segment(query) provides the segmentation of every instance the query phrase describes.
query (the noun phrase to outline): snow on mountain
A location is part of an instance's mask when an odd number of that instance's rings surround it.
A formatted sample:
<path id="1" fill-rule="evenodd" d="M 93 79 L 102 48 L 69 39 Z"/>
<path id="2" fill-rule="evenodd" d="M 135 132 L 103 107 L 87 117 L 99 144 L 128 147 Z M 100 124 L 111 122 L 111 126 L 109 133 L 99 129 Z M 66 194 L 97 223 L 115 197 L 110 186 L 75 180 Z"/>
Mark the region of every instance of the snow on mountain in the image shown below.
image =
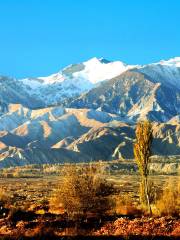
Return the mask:
<path id="1" fill-rule="evenodd" d="M 120 61 L 109 61 L 103 58 L 97 58 L 95 57 L 91 59 L 82 63 L 69 65 L 65 68 L 57 73 L 46 77 L 28 78 L 21 80 L 26 87 L 27 85 L 28 91 L 32 91 L 32 94 L 38 94 L 41 100 L 45 101 L 44 97 L 40 96 L 45 94 L 49 98 L 51 94 L 47 90 L 47 88 L 53 89 L 54 87 L 61 91 L 61 94 L 59 91 L 54 94 L 53 95 L 55 99 L 54 103 L 68 97 L 72 97 L 76 96 L 93 88 L 100 82 L 111 79 L 130 69 L 136 68 L 140 71 L 148 75 L 154 79 L 158 82 L 169 83 L 180 87 L 180 57 L 177 57 L 167 60 L 168 61 L 162 60 L 160 62 L 144 65 L 128 65 Z M 44 91 L 44 94 L 40 93 Z"/>
<path id="2" fill-rule="evenodd" d="M 180 68 L 180 57 L 174 57 L 176 58 L 172 58 L 168 60 L 162 60 L 159 62 L 154 64 L 159 64 L 167 66 L 176 67 Z"/>
<path id="3" fill-rule="evenodd" d="M 101 81 L 111 79 L 117 76 L 131 68 L 132 68 L 136 66 L 127 65 L 124 63 L 120 61 L 118 61 L 110 62 L 102 58 L 101 59 L 95 58 L 93 58 L 88 61 L 84 62 L 85 67 L 83 70 L 79 72 L 76 72 L 72 75 L 76 78 L 88 79 L 91 83 L 95 84 Z"/>
<path id="4" fill-rule="evenodd" d="M 120 61 L 117 61 L 111 62 L 105 59 L 101 58 L 99 59 L 95 57 L 83 63 L 74 65 L 70 65 L 61 71 L 55 74 L 45 77 L 40 77 L 33 79 L 29 78 L 25 79 L 22 80 L 24 84 L 28 85 L 31 87 L 36 87 L 48 85 L 53 84 L 62 83 L 66 81 L 70 81 L 71 78 L 75 79 L 81 79 L 82 83 L 84 80 L 85 82 L 89 81 L 89 83 L 95 84 L 101 81 L 110 79 L 119 75 L 129 69 L 132 68 L 137 67 L 132 65 L 128 65 Z M 81 64 L 81 68 L 77 68 L 75 69 L 74 67 L 79 65 L 80 66 Z M 89 86 L 86 87 L 89 88 Z"/>
<path id="5" fill-rule="evenodd" d="M 172 85 L 179 89 L 180 89 L 180 56 L 166 61 L 163 60 L 159 62 L 141 66 L 142 65 L 128 65 L 120 61 L 109 61 L 103 58 L 94 58 L 96 57 L 84 62 L 70 65 L 56 73 L 46 77 L 28 78 L 16 80 L 14 79 L 4 77 L 0 77 L 0 95 L 3 100 L 2 102 L 0 98 L 0 112 L 4 109 L 5 103 L 19 103 L 31 108 L 45 107 L 53 105 L 58 105 L 68 98 L 72 98 L 80 96 L 83 93 L 85 93 L 101 84 L 101 82 L 113 79 L 114 78 L 129 70 L 136 69 L 136 71 L 143 73 L 150 77 L 154 82 L 168 85 Z"/>
<path id="6" fill-rule="evenodd" d="M 146 74 L 150 77 L 156 82 L 160 82 L 164 84 L 170 84 L 179 88 L 180 90 L 180 57 L 176 57 L 168 60 L 162 60 L 156 63 L 154 63 L 142 66 L 139 66 L 138 71 L 139 71 Z"/>
<path id="7" fill-rule="evenodd" d="M 58 82 L 62 82 L 66 79 L 65 78 L 61 72 L 57 72 L 59 73 L 56 73 L 46 77 L 41 77 L 37 78 L 41 81 L 42 84 L 53 84 L 57 82 L 58 80 Z"/>
<path id="8" fill-rule="evenodd" d="M 27 83 L 25 84 L 32 85 L 27 81 L 30 80 L 36 80 L 38 85 L 42 84 L 46 85 L 48 84 L 61 83 L 67 80 L 69 80 L 69 78 L 80 79 L 83 81 L 87 81 L 87 79 L 90 83 L 95 84 L 101 81 L 110 79 L 121 74 L 123 72 L 131 68 L 137 67 L 132 65 L 128 65 L 120 61 L 116 61 L 112 62 L 107 60 L 103 58 L 99 58 L 94 57 L 94 58 L 80 64 L 72 65 L 70 65 L 61 71 L 55 74 L 45 77 L 39 77 L 36 79 L 26 79 L 22 81 Z M 74 67 L 79 65 L 80 67 L 74 68 Z"/>
<path id="9" fill-rule="evenodd" d="M 133 66 L 127 65 L 119 61 L 111 62 L 105 59 L 101 58 L 100 59 L 96 58 L 91 59 L 82 63 L 70 65 L 59 72 L 46 77 L 31 78 L 21 79 L 22 87 L 24 91 L 29 93 L 39 100 L 44 102 L 46 107 L 46 105 L 56 104 L 60 102 L 64 99 L 70 97 L 74 97 L 80 95 L 80 94 L 89 90 L 96 86 L 99 82 L 110 79 L 119 75 L 123 72 L 129 69 L 135 67 Z"/>

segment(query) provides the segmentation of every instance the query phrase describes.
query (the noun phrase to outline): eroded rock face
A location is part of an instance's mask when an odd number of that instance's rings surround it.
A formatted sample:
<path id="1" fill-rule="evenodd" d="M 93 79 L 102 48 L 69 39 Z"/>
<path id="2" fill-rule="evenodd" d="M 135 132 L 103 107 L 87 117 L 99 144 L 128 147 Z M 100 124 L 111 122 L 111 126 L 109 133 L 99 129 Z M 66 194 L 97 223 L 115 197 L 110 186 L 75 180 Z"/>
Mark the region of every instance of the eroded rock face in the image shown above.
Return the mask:
<path id="1" fill-rule="evenodd" d="M 7 166 L 22 165 L 36 163 L 46 163 L 73 161 L 94 161 L 101 160 L 105 161 L 115 159 L 129 159 L 133 158 L 133 145 L 135 137 L 135 123 L 125 123 L 118 115 L 91 109 L 78 109 L 55 107 L 45 108 L 36 110 L 32 110 L 16 104 L 9 105 L 9 111 L 0 117 L 0 158 L 1 162 L 0 166 Z M 166 156 L 171 155 L 176 155 L 180 154 L 180 124 L 173 120 L 173 125 L 171 122 L 165 123 L 153 123 L 153 132 L 154 136 L 153 145 L 153 154 Z"/>
<path id="2" fill-rule="evenodd" d="M 68 100 L 63 104 L 68 104 L 68 106 L 76 108 L 87 108 L 100 109 L 104 111 L 112 113 L 117 114 L 127 119 L 136 121 L 138 120 L 147 118 L 153 121 L 165 122 L 169 120 L 173 117 L 179 114 L 180 110 L 180 90 L 174 86 L 165 84 L 161 82 L 155 82 L 149 77 L 141 73 L 132 70 L 126 72 L 115 78 L 105 82 L 101 83 L 101 85 L 91 90 L 78 98 Z"/>

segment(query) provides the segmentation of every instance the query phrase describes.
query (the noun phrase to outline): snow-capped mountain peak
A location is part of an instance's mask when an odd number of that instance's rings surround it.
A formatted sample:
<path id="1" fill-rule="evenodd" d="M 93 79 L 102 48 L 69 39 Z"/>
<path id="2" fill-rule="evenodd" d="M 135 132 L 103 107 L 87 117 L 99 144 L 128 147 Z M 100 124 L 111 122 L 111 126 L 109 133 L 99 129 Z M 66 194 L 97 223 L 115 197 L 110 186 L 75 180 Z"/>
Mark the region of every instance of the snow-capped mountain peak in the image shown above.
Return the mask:
<path id="1" fill-rule="evenodd" d="M 58 72 L 47 77 L 29 78 L 17 80 L 3 77 L 0 77 L 0 85 L 1 83 L 0 95 L 7 99 L 9 95 L 14 100 L 11 102 L 22 103 L 26 106 L 41 106 L 41 107 L 58 104 L 65 100 L 65 99 L 79 96 L 97 86 L 103 81 L 112 79 L 131 69 L 137 69 L 135 70 L 149 76 L 152 81 L 168 85 L 172 85 L 179 89 L 180 89 L 180 57 L 173 58 L 166 61 L 162 60 L 159 62 L 146 65 L 129 65 L 119 61 L 110 61 L 104 58 L 98 58 L 94 57 L 84 62 L 76 64 L 72 64 L 64 68 Z M 6 102 L 10 102 L 9 98 Z"/>
<path id="2" fill-rule="evenodd" d="M 128 65 L 120 61 L 109 61 L 103 58 L 98 59 L 98 58 L 95 57 L 83 63 L 85 67 L 82 71 L 74 73 L 74 76 L 78 78 L 83 78 L 88 79 L 91 83 L 95 84 L 104 80 L 107 80 L 115 77 L 128 70 L 129 69 L 133 68 L 136 66 Z"/>
<path id="3" fill-rule="evenodd" d="M 174 67 L 172 66 L 179 68 L 180 68 L 180 57 L 174 57 L 176 58 L 172 58 L 168 60 L 161 60 L 159 63 L 159 64 L 167 66 L 169 66 Z"/>
<path id="4" fill-rule="evenodd" d="M 175 86 L 180 89 L 180 57 L 176 57 L 168 60 L 162 60 L 158 62 L 146 65 L 141 66 L 139 67 L 139 71 L 146 74 L 151 77 L 155 81 L 160 82 L 164 84 L 170 84 Z"/>
<path id="5" fill-rule="evenodd" d="M 80 95 L 80 94 L 89 90 L 96 86 L 100 82 L 111 79 L 132 68 L 136 66 L 128 65 L 120 61 L 116 61 L 112 62 L 107 60 L 103 58 L 98 58 L 94 57 L 84 62 L 70 65 L 66 67 L 60 71 L 56 73 L 46 77 L 30 78 L 22 79 L 18 81 L 20 84 L 23 91 L 31 95 L 47 105 L 55 104 L 69 97 L 74 97 Z"/>
<path id="6" fill-rule="evenodd" d="M 48 92 L 47 88 L 51 88 L 60 89 L 61 93 L 56 91 L 54 95 L 57 95 L 56 99 L 64 97 L 70 97 L 75 96 L 85 91 L 90 90 L 93 86 L 102 81 L 110 79 L 115 77 L 126 71 L 136 66 L 128 65 L 120 61 L 116 61 L 112 62 L 103 58 L 98 58 L 94 57 L 84 62 L 77 64 L 73 64 L 68 66 L 57 73 L 51 75 L 46 77 L 28 78 L 21 80 L 24 84 L 24 88 L 28 87 L 28 91 L 32 91 L 33 94 L 38 94 L 39 96 L 44 95 L 44 90 L 46 93 L 44 97 L 47 98 L 47 92 Z"/>
<path id="7" fill-rule="evenodd" d="M 83 78 L 86 82 L 87 80 L 93 83 L 99 82 L 99 73 L 101 70 L 103 64 L 105 64 L 104 58 L 99 59 L 95 57 L 90 59 L 89 60 L 82 63 L 77 64 L 73 64 L 69 65 L 57 73 L 46 77 L 38 77 L 38 79 L 43 80 L 43 83 L 46 84 L 51 84 L 59 82 L 63 82 L 63 81 L 68 79 L 69 78 L 79 78 L 83 80 Z M 92 79 L 91 73 L 89 73 L 93 70 L 95 79 Z M 104 80 L 106 79 L 101 79 Z"/>
<path id="8" fill-rule="evenodd" d="M 53 84 L 57 82 L 62 82 L 68 78 L 82 79 L 83 80 L 88 81 L 93 84 L 95 84 L 101 81 L 110 79 L 119 75 L 123 72 L 127 70 L 138 66 L 128 65 L 120 61 L 110 61 L 104 58 L 98 58 L 94 57 L 82 63 L 70 65 L 65 68 L 57 73 L 46 77 L 40 77 L 36 78 L 39 79 L 41 83 L 46 84 Z"/>

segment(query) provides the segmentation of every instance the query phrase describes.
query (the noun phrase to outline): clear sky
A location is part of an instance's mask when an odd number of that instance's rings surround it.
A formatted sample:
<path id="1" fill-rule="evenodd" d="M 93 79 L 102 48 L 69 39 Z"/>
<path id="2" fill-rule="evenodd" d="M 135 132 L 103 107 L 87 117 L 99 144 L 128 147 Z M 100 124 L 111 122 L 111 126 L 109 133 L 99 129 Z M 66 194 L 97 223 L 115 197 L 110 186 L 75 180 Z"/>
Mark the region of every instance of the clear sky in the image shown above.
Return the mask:
<path id="1" fill-rule="evenodd" d="M 83 61 L 95 56 L 98 57 L 104 57 L 110 60 L 120 60 L 132 64 L 143 64 L 170 58 L 176 56 L 180 56 L 180 0 L 0 0 L 0 75 L 7 75 L 17 77 L 17 78 L 39 76 L 45 76 L 56 72 L 67 65 Z"/>

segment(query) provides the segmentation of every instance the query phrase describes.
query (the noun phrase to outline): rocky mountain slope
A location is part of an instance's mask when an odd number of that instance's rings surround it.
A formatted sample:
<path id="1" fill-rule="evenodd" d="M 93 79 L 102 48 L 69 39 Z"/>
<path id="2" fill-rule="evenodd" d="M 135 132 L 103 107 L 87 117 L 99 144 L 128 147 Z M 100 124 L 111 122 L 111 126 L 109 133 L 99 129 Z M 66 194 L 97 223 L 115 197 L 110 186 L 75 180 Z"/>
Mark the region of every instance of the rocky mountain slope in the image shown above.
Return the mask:
<path id="1" fill-rule="evenodd" d="M 1 102 L 6 103 L 19 103 L 27 107 L 33 108 L 44 107 L 59 104 L 63 100 L 67 98 L 72 97 L 79 96 L 80 94 L 89 90 L 96 86 L 99 82 L 110 79 L 133 67 L 125 64 L 119 61 L 114 62 L 110 62 L 104 59 L 93 58 L 88 61 L 82 63 L 70 65 L 57 73 L 51 75 L 47 77 L 29 78 L 21 79 L 15 79 L 4 77 L 0 77 L 0 94 Z"/>
<path id="2" fill-rule="evenodd" d="M 31 78 L 22 79 L 18 80 L 6 77 L 0 77 L 0 167 L 4 167 L 18 165 L 23 165 L 33 163 L 45 163 L 70 162 L 122 159 L 134 158 L 132 148 L 135 136 L 134 132 L 136 121 L 147 118 L 153 121 L 154 140 L 153 143 L 153 154 L 165 156 L 174 155 L 180 155 L 180 58 L 176 58 L 156 63 L 143 66 L 137 65 L 127 65 L 119 61 L 111 62 L 104 59 L 94 58 L 82 63 L 69 66 L 57 73 L 47 77 Z"/>
<path id="3" fill-rule="evenodd" d="M 3 167 L 36 163 L 51 163 L 91 161 L 102 160 L 125 159 L 133 158 L 133 144 L 135 135 L 134 133 L 135 127 L 134 123 L 123 122 L 119 115 L 112 114 L 92 109 L 79 109 L 54 107 L 32 110 L 24 107 L 18 104 L 10 104 L 8 113 L 3 114 L 0 119 L 0 167 Z M 169 123 L 153 123 L 154 132 L 153 155 L 180 155 L 180 124 L 172 119 Z"/>
<path id="4" fill-rule="evenodd" d="M 47 77 L 43 77 L 19 79 L 14 79 L 0 76 L 0 112 L 2 113 L 8 110 L 8 104 L 13 103 L 18 103 L 29 108 L 34 109 L 62 104 L 66 107 L 69 106 L 88 108 L 101 108 L 106 111 L 122 115 L 127 115 L 128 118 L 136 119 L 145 115 L 154 120 L 165 121 L 179 114 L 180 104 L 180 58 L 176 57 L 167 61 L 159 61 L 161 62 L 145 65 L 128 65 L 120 61 L 116 61 L 112 62 L 102 58 L 100 59 L 94 58 L 82 63 L 70 65 L 57 73 Z"/>
<path id="5" fill-rule="evenodd" d="M 108 81 L 104 82 L 99 86 L 91 90 L 77 98 L 73 99 L 68 99 L 64 101 L 64 105 L 75 108 L 88 108 L 99 109 L 108 112 L 117 114 L 127 119 L 136 121 L 142 119 L 147 118 L 153 121 L 157 121 L 164 122 L 179 114 L 180 114 L 180 90 L 171 84 L 167 85 L 166 83 L 157 82 L 151 79 L 150 77 L 143 73 L 139 72 L 136 68 L 135 70 L 127 71 L 119 76 L 112 79 Z"/>

